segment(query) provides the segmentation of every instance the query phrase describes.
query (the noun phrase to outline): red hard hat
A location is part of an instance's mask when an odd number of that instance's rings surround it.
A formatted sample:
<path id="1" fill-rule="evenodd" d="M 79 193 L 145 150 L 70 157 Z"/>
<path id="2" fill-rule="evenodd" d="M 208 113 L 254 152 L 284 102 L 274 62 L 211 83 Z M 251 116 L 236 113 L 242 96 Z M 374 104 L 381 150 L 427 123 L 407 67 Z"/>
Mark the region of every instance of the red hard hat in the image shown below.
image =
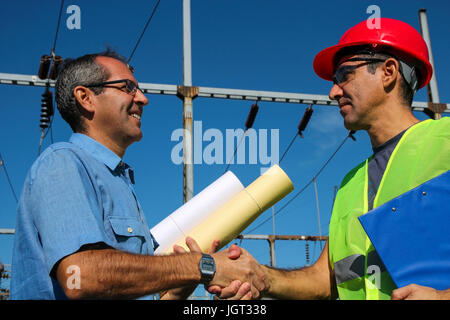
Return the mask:
<path id="1" fill-rule="evenodd" d="M 413 27 L 406 23 L 398 20 L 387 18 L 380 18 L 379 29 L 372 25 L 368 25 L 368 20 L 359 23 L 350 29 L 343 35 L 338 44 L 330 47 L 319 52 L 316 56 L 313 63 L 313 67 L 317 75 L 326 80 L 332 80 L 335 69 L 335 56 L 341 49 L 354 46 L 358 46 L 371 45 L 377 52 L 379 47 L 383 52 L 389 52 L 405 62 L 417 68 L 419 72 L 418 79 L 418 88 L 425 86 L 429 81 L 432 75 L 432 67 L 430 63 L 427 46 L 423 38 Z"/>

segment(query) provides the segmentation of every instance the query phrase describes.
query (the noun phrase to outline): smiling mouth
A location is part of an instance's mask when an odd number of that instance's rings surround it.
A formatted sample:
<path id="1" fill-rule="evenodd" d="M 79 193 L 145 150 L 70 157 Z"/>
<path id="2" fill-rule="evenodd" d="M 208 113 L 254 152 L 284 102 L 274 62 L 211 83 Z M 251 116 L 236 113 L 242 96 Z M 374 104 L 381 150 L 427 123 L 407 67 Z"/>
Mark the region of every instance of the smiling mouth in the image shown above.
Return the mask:
<path id="1" fill-rule="evenodd" d="M 130 115 L 130 116 L 135 118 L 139 120 L 141 119 L 141 116 L 137 114 L 134 113 Z"/>
<path id="2" fill-rule="evenodd" d="M 142 110 L 139 106 L 136 108 L 133 101 L 128 105 L 128 106 L 126 110 L 130 116 L 140 121 L 142 116 Z"/>

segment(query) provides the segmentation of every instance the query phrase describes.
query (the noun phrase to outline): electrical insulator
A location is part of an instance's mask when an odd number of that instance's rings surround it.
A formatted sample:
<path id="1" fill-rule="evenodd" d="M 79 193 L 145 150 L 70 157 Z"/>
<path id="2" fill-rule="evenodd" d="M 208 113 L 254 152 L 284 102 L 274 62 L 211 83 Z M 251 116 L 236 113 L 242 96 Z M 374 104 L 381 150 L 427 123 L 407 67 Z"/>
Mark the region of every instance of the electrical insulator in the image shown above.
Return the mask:
<path id="1" fill-rule="evenodd" d="M 298 126 L 298 133 L 302 138 L 302 133 L 305 129 L 312 115 L 313 111 L 312 107 L 308 107 L 305 111 L 305 112 Z"/>
<path id="2" fill-rule="evenodd" d="M 58 75 L 59 67 L 63 61 L 62 57 L 60 56 L 55 56 L 50 70 L 49 79 L 56 80 L 56 79 Z"/>
<path id="3" fill-rule="evenodd" d="M 309 247 L 309 245 L 306 241 L 305 246 L 306 260 L 306 264 L 309 265 L 310 263 Z"/>
<path id="4" fill-rule="evenodd" d="M 50 119 L 52 115 L 53 116 L 54 112 L 53 105 L 53 96 L 51 90 L 50 92 L 48 88 L 46 88 L 46 90 L 42 95 L 41 111 L 40 126 L 43 129 L 48 128 L 50 123 Z"/>
<path id="5" fill-rule="evenodd" d="M 43 55 L 41 58 L 38 74 L 38 77 L 41 79 L 47 79 L 47 77 L 50 66 L 52 56 L 48 55 Z"/>
<path id="6" fill-rule="evenodd" d="M 259 109 L 259 108 L 257 104 L 253 104 L 251 107 L 251 108 L 246 121 L 245 124 L 246 130 L 252 127 L 256 117 L 257 113 Z"/>

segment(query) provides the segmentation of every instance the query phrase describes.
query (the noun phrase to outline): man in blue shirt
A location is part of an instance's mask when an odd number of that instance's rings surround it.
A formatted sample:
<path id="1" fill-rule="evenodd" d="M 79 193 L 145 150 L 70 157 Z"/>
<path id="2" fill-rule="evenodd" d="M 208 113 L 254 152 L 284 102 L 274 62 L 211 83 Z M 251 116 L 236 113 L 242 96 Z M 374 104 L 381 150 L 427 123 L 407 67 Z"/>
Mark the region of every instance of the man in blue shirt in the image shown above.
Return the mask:
<path id="1" fill-rule="evenodd" d="M 133 190 L 134 178 L 133 170 L 122 159 L 128 146 L 142 138 L 141 121 L 144 107 L 149 101 L 140 90 L 130 68 L 121 57 L 112 52 L 87 55 L 66 63 L 59 74 L 56 86 L 56 101 L 61 115 L 69 124 L 74 132 L 69 141 L 53 144 L 42 153 L 32 166 L 26 178 L 19 205 L 12 265 L 11 299 L 33 299 L 136 298 L 163 291 L 162 298 L 186 298 L 199 282 L 222 287 L 230 286 L 235 279 L 237 285 L 247 282 L 246 290 L 242 289 L 241 296 L 250 292 L 255 296 L 266 287 L 265 276 L 255 260 L 245 250 L 225 251 L 211 254 L 210 263 L 215 264 L 215 272 L 208 274 L 200 263 L 205 259 L 194 240 L 186 239 L 192 252 L 167 256 L 153 256 L 152 238 L 142 209 Z"/>

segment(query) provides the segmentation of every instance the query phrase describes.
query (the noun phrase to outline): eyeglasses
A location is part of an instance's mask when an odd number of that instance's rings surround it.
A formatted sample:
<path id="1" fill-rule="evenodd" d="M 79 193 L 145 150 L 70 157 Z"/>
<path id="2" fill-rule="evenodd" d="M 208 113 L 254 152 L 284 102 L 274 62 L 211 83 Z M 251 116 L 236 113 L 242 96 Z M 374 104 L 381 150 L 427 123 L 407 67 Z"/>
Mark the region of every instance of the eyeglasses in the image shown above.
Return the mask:
<path id="1" fill-rule="evenodd" d="M 106 87 L 115 88 L 120 90 L 126 92 L 126 93 L 134 96 L 136 94 L 137 90 L 140 90 L 143 94 L 143 92 L 136 83 L 131 80 L 127 79 L 120 79 L 122 80 L 108 81 L 110 82 L 97 83 L 85 85 L 85 87 Z M 115 84 L 117 83 L 125 83 L 125 86 L 121 87 L 112 86 L 108 86 L 111 84 Z"/>
<path id="2" fill-rule="evenodd" d="M 347 65 L 339 67 L 335 72 L 334 76 L 333 77 L 333 83 L 337 85 L 338 85 L 348 80 L 348 76 L 353 73 L 355 69 L 365 65 L 387 61 L 385 59 L 375 58 L 374 58 L 355 57 L 347 60 L 345 60 L 345 62 L 352 61 L 364 61 L 363 63 L 355 65 Z"/>

